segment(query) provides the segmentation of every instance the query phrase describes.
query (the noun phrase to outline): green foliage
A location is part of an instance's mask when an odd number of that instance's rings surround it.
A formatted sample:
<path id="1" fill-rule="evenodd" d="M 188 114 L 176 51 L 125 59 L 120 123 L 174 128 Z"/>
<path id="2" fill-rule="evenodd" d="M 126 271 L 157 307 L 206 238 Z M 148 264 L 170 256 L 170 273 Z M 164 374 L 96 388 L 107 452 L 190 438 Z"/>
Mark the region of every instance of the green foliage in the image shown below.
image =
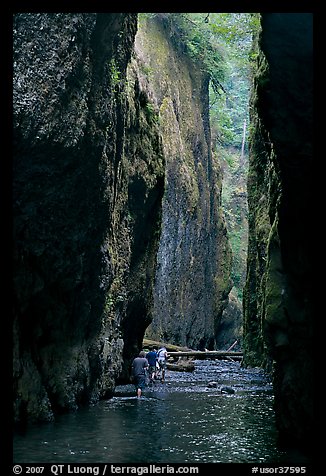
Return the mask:
<path id="1" fill-rule="evenodd" d="M 234 232 L 229 235 L 230 243 L 233 254 L 233 264 L 231 274 L 231 278 L 235 287 L 240 300 L 242 300 L 243 294 L 244 276 L 244 272 L 243 261 L 240 256 L 246 256 L 246 251 L 247 250 L 243 251 L 244 236 L 239 229 L 238 231 Z"/>
<path id="2" fill-rule="evenodd" d="M 118 69 L 117 67 L 114 59 L 112 59 L 109 65 L 109 68 L 111 83 L 113 87 L 114 88 L 120 84 L 121 78 L 121 73 Z"/>
<path id="3" fill-rule="evenodd" d="M 144 75 L 147 75 L 145 76 L 149 77 L 153 74 L 153 70 L 150 66 L 146 65 L 143 63 L 140 64 L 140 69 Z"/>
<path id="4" fill-rule="evenodd" d="M 234 147 L 220 147 L 218 153 L 218 157 L 223 170 L 222 206 L 228 231 L 228 235 L 233 255 L 231 277 L 237 294 L 242 300 L 242 290 L 244 285 L 246 272 L 247 242 L 248 238 L 248 210 L 246 194 L 247 170 L 247 162 L 240 159 L 239 151 Z"/>
<path id="5" fill-rule="evenodd" d="M 169 27 L 170 36 L 178 47 L 194 61 L 201 70 L 206 72 L 215 83 L 220 84 L 224 78 L 223 53 L 219 48 L 209 28 L 203 21 L 203 14 L 185 13 L 149 13 L 145 14 L 139 14 L 139 18 L 141 22 L 145 19 L 155 18 L 165 23 Z"/>
<path id="6" fill-rule="evenodd" d="M 144 109 L 147 121 L 150 123 L 157 123 L 159 118 L 158 113 L 158 112 L 155 108 L 154 104 L 150 102 L 147 102 L 144 107 Z"/>
<path id="7" fill-rule="evenodd" d="M 249 112 L 248 108 L 249 98 L 250 81 L 252 69 L 252 63 L 256 55 L 252 48 L 252 42 L 253 38 L 257 33 L 259 26 L 259 15 L 250 13 L 209 13 L 210 28 L 218 38 L 224 49 L 225 61 L 227 65 L 223 90 L 217 90 L 211 87 L 210 92 L 211 104 L 210 109 L 211 121 L 212 127 L 216 129 L 218 143 L 225 146 L 241 147 L 243 136 L 243 125 L 245 120 L 249 124 Z"/>
<path id="8" fill-rule="evenodd" d="M 239 50 L 235 55 L 238 59 L 246 57 L 251 47 L 252 36 L 255 35 L 258 30 L 260 24 L 259 19 L 259 15 L 254 13 L 210 13 L 209 16 L 210 19 L 209 24 L 212 32 L 226 45 L 230 48 L 230 54 L 235 53 L 235 49 Z"/>
<path id="9" fill-rule="evenodd" d="M 244 119 L 249 123 L 248 110 L 248 101 L 251 66 L 256 54 L 252 49 L 252 38 L 257 33 L 259 26 L 259 15 L 254 13 L 148 13 L 139 15 L 140 22 L 153 19 L 163 22 L 169 30 L 170 35 L 177 47 L 190 57 L 198 67 L 210 77 L 210 90 L 211 104 L 210 109 L 211 123 L 216 132 L 218 142 L 223 145 L 241 147 Z"/>
<path id="10" fill-rule="evenodd" d="M 248 107 L 250 82 L 232 62 L 229 66 L 230 71 L 225 86 L 227 93 L 222 92 L 218 96 L 211 87 L 210 90 L 210 114 L 212 129 L 216 128 L 218 141 L 221 145 L 230 146 L 241 147 L 243 135 L 243 124 L 245 119 L 249 123 L 249 111 Z"/>

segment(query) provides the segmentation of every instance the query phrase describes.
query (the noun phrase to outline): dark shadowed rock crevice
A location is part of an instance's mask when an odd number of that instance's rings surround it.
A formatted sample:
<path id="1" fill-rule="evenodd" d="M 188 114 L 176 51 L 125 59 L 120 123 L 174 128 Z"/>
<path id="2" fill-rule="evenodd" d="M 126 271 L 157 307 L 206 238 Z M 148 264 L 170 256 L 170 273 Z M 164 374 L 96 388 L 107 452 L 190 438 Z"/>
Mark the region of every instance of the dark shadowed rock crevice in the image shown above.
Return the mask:
<path id="1" fill-rule="evenodd" d="M 249 205 L 249 239 L 247 280 L 244 299 L 245 321 L 245 361 L 250 365 L 265 365 L 273 371 L 276 418 L 282 443 L 292 445 L 298 444 L 308 451 L 313 439 L 313 299 L 312 242 L 310 214 L 314 207 L 312 188 L 312 79 L 313 75 L 312 32 L 312 14 L 263 14 L 260 39 L 259 68 L 255 78 L 255 87 L 252 98 L 252 122 L 253 126 L 248 183 Z"/>

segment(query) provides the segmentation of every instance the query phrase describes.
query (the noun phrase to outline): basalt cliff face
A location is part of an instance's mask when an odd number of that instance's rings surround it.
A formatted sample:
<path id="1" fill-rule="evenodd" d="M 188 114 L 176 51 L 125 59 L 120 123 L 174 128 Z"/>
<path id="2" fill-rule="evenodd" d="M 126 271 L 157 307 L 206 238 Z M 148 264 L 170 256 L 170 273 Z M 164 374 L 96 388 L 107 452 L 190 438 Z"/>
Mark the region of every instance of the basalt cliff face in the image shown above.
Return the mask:
<path id="1" fill-rule="evenodd" d="M 272 371 L 274 385 L 276 418 L 281 442 L 291 445 L 298 444 L 308 450 L 313 439 L 313 360 L 312 349 L 313 315 L 313 286 L 311 228 L 309 210 L 313 210 L 312 195 L 312 14 L 292 14 L 263 14 L 261 24 L 262 28 L 259 40 L 259 60 L 252 98 L 252 132 L 248 184 L 249 210 L 249 238 L 247 279 L 244 296 L 244 322 L 245 362 L 250 365 L 264 365 Z"/>
<path id="2" fill-rule="evenodd" d="M 157 124 L 147 113 L 148 97 L 140 88 L 136 70 L 127 72 L 137 27 L 137 15 L 121 13 L 95 14 L 59 14 L 17 14 L 14 18 L 14 170 L 14 410 L 15 420 L 51 420 L 55 413 L 77 408 L 80 404 L 95 401 L 112 393 L 118 375 L 123 371 L 124 345 L 132 355 L 139 349 L 152 309 L 152 292 L 161 216 L 161 202 L 164 189 L 164 168 L 163 151 Z"/>
<path id="3" fill-rule="evenodd" d="M 209 119 L 209 109 L 208 78 L 198 64 L 193 63 L 184 45 L 167 20 L 163 18 L 144 20 L 137 33 L 135 47 L 140 68 L 146 72 L 154 104 L 159 111 L 159 118 L 166 161 L 165 193 L 163 198 L 162 227 L 154 292 L 154 304 L 153 321 L 145 333 L 147 337 L 197 349 L 216 348 L 217 329 L 231 289 L 231 253 L 221 203 L 221 170 L 217 159 L 213 157 Z"/>

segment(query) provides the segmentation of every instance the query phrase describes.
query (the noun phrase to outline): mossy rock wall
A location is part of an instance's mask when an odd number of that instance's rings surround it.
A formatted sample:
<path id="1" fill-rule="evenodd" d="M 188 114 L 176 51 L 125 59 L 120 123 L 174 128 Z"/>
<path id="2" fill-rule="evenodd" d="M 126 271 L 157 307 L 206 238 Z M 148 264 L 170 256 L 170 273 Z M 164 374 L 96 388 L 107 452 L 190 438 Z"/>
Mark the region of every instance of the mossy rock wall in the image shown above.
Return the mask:
<path id="1" fill-rule="evenodd" d="M 259 42 L 258 70 L 255 77 L 252 99 L 252 130 L 248 184 L 249 214 L 249 239 L 247 279 L 244 296 L 244 342 L 245 362 L 249 365 L 263 365 L 272 372 L 275 395 L 275 408 L 280 440 L 287 445 L 299 445 L 305 450 L 310 449 L 313 438 L 313 299 L 313 284 L 315 280 L 312 269 L 313 257 L 312 249 L 311 214 L 314 208 L 312 186 L 312 72 L 312 14 L 274 14 L 262 14 Z"/>
<path id="2" fill-rule="evenodd" d="M 148 324 L 152 307 L 152 291 L 161 215 L 161 202 L 164 189 L 164 168 L 163 151 L 157 124 L 147 115 L 147 100 L 140 86 L 137 71 L 127 72 L 137 27 L 137 15 L 125 13 L 89 14 L 70 14 L 21 13 L 14 16 L 14 78 L 13 82 L 14 142 L 13 192 L 14 203 L 14 416 L 16 421 L 35 420 L 51 420 L 56 413 L 73 410 L 84 404 L 112 394 L 117 377 L 125 372 L 124 362 L 141 347 L 144 330 Z"/>
<path id="3" fill-rule="evenodd" d="M 165 189 L 162 216 L 162 230 L 158 254 L 154 296 L 153 322 L 146 331 L 147 337 L 199 349 L 215 347 L 217 328 L 231 288 L 230 276 L 231 256 L 221 204 L 221 173 L 218 160 L 212 156 L 209 116 L 208 78 L 199 65 L 191 61 L 179 38 L 174 35 L 164 18 L 141 20 L 136 37 L 135 48 L 139 70 L 144 72 L 143 82 L 147 84 L 159 115 L 159 124 L 166 162 Z"/>

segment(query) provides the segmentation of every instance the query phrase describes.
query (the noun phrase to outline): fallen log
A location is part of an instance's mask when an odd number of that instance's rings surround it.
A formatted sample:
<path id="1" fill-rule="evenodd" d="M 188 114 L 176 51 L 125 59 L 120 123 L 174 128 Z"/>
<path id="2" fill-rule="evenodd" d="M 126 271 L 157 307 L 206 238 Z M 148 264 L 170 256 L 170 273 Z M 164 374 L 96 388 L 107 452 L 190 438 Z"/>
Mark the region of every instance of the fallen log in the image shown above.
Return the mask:
<path id="1" fill-rule="evenodd" d="M 193 361 L 192 360 L 190 361 L 185 361 L 174 363 L 167 362 L 167 364 L 166 365 L 168 370 L 177 371 L 191 372 L 195 370 L 195 365 Z"/>
<path id="2" fill-rule="evenodd" d="M 190 357 L 198 359 L 215 358 L 222 358 L 227 357 L 231 358 L 235 360 L 241 360 L 243 356 L 243 352 L 237 351 L 233 351 L 229 350 L 238 342 L 236 341 L 227 351 L 197 351 L 184 347 L 166 343 L 144 338 L 143 341 L 143 347 L 153 346 L 157 348 L 162 346 L 166 347 L 169 356 L 174 357 Z"/>
<path id="3" fill-rule="evenodd" d="M 144 338 L 142 344 L 143 348 L 150 347 L 148 346 L 153 346 L 158 349 L 163 346 L 167 349 L 168 353 L 170 351 L 189 351 L 193 350 L 187 347 L 179 346 L 162 342 Z"/>

